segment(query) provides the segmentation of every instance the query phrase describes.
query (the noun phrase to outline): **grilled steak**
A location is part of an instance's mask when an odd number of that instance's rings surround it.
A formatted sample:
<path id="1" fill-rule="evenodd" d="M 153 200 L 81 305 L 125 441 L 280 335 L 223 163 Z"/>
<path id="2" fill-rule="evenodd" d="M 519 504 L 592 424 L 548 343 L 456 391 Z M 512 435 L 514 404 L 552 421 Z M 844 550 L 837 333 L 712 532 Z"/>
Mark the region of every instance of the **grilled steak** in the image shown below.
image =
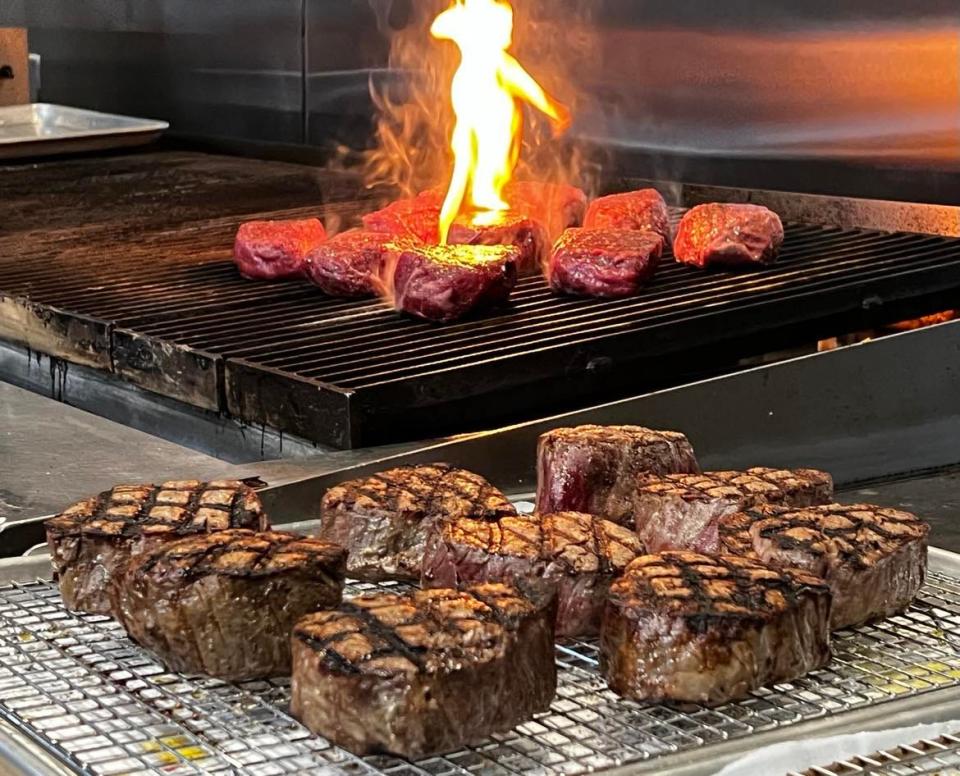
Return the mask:
<path id="1" fill-rule="evenodd" d="M 492 245 L 511 245 L 518 249 L 517 271 L 520 276 L 533 275 L 540 272 L 547 255 L 549 239 L 545 228 L 537 221 L 528 217 L 507 214 L 495 223 L 487 225 L 478 225 L 463 221 L 455 222 L 451 227 L 448 237 L 449 244 Z"/>
<path id="2" fill-rule="evenodd" d="M 424 587 L 458 588 L 470 583 L 487 582 L 512 583 L 528 579 L 545 580 L 555 587 L 558 601 L 556 632 L 559 636 L 595 635 L 599 630 L 600 621 L 610 584 L 635 557 L 644 554 L 643 546 L 631 530 L 602 519 L 579 513 L 558 513 L 535 518 L 507 517 L 495 522 L 463 519 L 440 524 L 430 537 L 424 554 L 422 581 Z"/>
<path id="3" fill-rule="evenodd" d="M 349 600 L 336 611 L 313 614 L 300 621 L 294 629 L 291 713 L 310 729 L 358 755 L 388 753 L 412 759 L 447 752 L 508 730 L 549 707 L 556 689 L 556 669 L 553 651 L 552 612 L 546 602 L 523 598 L 516 588 L 498 584 L 472 586 L 465 591 L 443 590 L 416 591 L 405 595 L 378 593 Z"/>
<path id="4" fill-rule="evenodd" d="M 571 185 L 529 181 L 513 181 L 505 187 L 504 197 L 510 206 L 511 213 L 532 218 L 544 226 L 550 240 L 554 240 L 567 228 L 581 226 L 587 206 L 587 198 L 583 191 Z"/>
<path id="5" fill-rule="evenodd" d="M 375 296 L 382 292 L 384 286 L 381 276 L 391 250 L 395 250 L 402 246 L 404 238 L 397 238 L 386 234 L 353 229 L 339 234 L 315 249 L 307 256 L 304 273 L 310 281 L 328 295 L 336 297 L 353 298 Z"/>
<path id="6" fill-rule="evenodd" d="M 270 280 L 302 277 L 306 254 L 325 241 L 326 235 L 322 222 L 315 219 L 276 221 L 253 221 L 240 224 L 234 246 L 234 261 L 242 276 L 249 279 Z"/>
<path id="7" fill-rule="evenodd" d="M 399 252 L 391 273 L 394 304 L 397 310 L 435 322 L 451 322 L 473 311 L 506 302 L 516 283 L 519 248 L 504 246 L 445 245 L 408 248 Z"/>
<path id="8" fill-rule="evenodd" d="M 492 521 L 518 513 L 503 494 L 481 476 L 446 464 L 433 464 L 395 468 L 372 476 L 343 483 L 327 491 L 322 500 L 320 537 L 348 549 L 347 569 L 350 575 L 359 579 L 375 581 L 387 579 L 420 581 L 424 549 L 428 535 L 437 521 L 464 518 Z"/>
<path id="9" fill-rule="evenodd" d="M 172 539 L 231 528 L 268 529 L 268 524 L 258 497 L 254 491 L 238 481 L 224 480 L 205 483 L 197 481 L 171 481 L 158 485 L 118 485 L 111 490 L 79 502 L 45 523 L 46 535 L 64 603 L 69 609 L 97 613 L 109 613 L 108 583 L 132 556 L 148 551 Z"/>
<path id="10" fill-rule="evenodd" d="M 363 216 L 362 220 L 365 230 L 387 234 L 393 237 L 404 237 L 428 245 L 436 245 L 439 240 L 439 229 L 440 213 L 444 198 L 444 193 L 436 188 L 422 192 L 413 198 L 397 200 L 381 210 Z"/>
<path id="11" fill-rule="evenodd" d="M 640 557 L 629 565 L 624 575 L 613 583 L 602 626 L 599 664 L 612 690 L 628 698 L 643 701 L 678 701 L 714 705 L 745 696 L 748 692 L 768 683 L 791 680 L 826 664 L 830 657 L 829 638 L 830 590 L 819 578 L 797 571 L 776 570 L 756 560 L 727 556 L 709 556 L 686 552 L 671 552 Z"/>
<path id="12" fill-rule="evenodd" d="M 674 256 L 680 262 L 703 268 L 714 265 L 771 264 L 776 258 L 784 239 L 783 225 L 777 215 L 765 207 L 748 204 L 706 204 L 697 206 L 688 211 L 680 222 L 673 247 Z"/>
<path id="13" fill-rule="evenodd" d="M 765 504 L 804 506 L 832 502 L 833 484 L 830 474 L 812 469 L 782 470 L 757 467 L 742 471 L 722 471 L 690 474 L 649 475 L 639 478 L 634 516 L 638 535 L 652 553 L 667 549 L 686 549 L 709 553 L 718 553 L 717 521 L 723 515 Z"/>
<path id="14" fill-rule="evenodd" d="M 719 538 L 721 551 L 756 557 L 775 566 L 798 568 L 824 578 L 833 592 L 832 627 L 836 629 L 852 626 L 875 618 L 889 616 L 906 608 L 917 594 L 925 580 L 929 525 L 910 513 L 876 506 L 831 504 L 804 508 L 768 507 L 724 517 L 719 521 Z"/>
<path id="15" fill-rule="evenodd" d="M 639 477 L 646 473 L 694 473 L 699 471 L 692 447 L 684 434 L 670 431 L 658 431 L 636 426 L 585 426 L 556 429 L 541 436 L 538 445 L 538 481 L 536 507 L 540 514 L 570 511 L 598 515 L 617 523 L 632 526 L 636 486 Z"/>
<path id="16" fill-rule="evenodd" d="M 611 195 L 595 199 L 589 206 L 584 221 L 584 227 L 588 229 L 598 229 L 652 231 L 662 236 L 666 243 L 671 239 L 671 232 L 668 208 L 662 196 L 654 189 L 649 188 L 641 190 Z"/>
<path id="17" fill-rule="evenodd" d="M 188 673 L 201 673 L 231 681 L 289 675 L 291 667 L 290 634 L 297 621 L 315 610 L 336 607 L 341 601 L 345 572 L 345 551 L 338 546 L 288 533 L 227 530 L 166 543 L 154 551 L 133 558 L 111 586 L 112 611 L 133 640 L 155 652 L 170 669 Z"/>
<path id="18" fill-rule="evenodd" d="M 634 295 L 650 280 L 659 265 L 663 246 L 663 237 L 653 232 L 619 230 L 567 229 L 555 245 L 545 273 L 550 286 L 554 291 L 575 295 L 614 298 Z"/>

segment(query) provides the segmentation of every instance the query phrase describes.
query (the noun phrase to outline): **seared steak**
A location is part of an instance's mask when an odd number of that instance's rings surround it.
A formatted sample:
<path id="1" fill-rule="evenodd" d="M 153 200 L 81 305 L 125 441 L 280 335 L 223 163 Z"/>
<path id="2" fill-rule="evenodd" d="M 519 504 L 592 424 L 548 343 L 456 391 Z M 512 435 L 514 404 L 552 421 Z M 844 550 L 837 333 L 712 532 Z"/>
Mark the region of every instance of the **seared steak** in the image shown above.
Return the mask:
<path id="1" fill-rule="evenodd" d="M 833 594 L 832 625 L 834 629 L 849 627 L 875 618 L 888 616 L 904 610 L 919 592 L 926 575 L 929 525 L 910 513 L 871 505 L 850 505 L 831 504 L 804 508 L 768 507 L 724 517 L 719 520 L 720 551 L 756 557 L 775 566 L 798 568 L 823 578 L 830 586 Z"/>
<path id="2" fill-rule="evenodd" d="M 336 297 L 353 298 L 375 296 L 382 292 L 384 286 L 381 276 L 391 250 L 398 250 L 404 238 L 398 238 L 385 234 L 354 229 L 339 234 L 315 249 L 307 257 L 303 274 L 326 294 Z"/>
<path id="3" fill-rule="evenodd" d="M 530 181 L 513 181 L 505 187 L 504 197 L 510 206 L 510 213 L 534 219 L 545 227 L 550 240 L 554 240 L 567 228 L 581 226 L 587 206 L 587 199 L 584 191 L 569 185 Z"/>
<path id="4" fill-rule="evenodd" d="M 201 673 L 232 681 L 288 675 L 291 669 L 290 634 L 297 621 L 311 612 L 340 605 L 345 573 L 345 551 L 338 546 L 288 533 L 227 530 L 166 543 L 158 549 L 133 559 L 111 586 L 112 611 L 134 641 L 156 653 L 170 669 L 188 673 Z"/>
<path id="5" fill-rule="evenodd" d="M 323 225 L 318 219 L 276 221 L 253 221 L 240 224 L 234 246 L 234 261 L 242 276 L 249 279 L 271 280 L 302 277 L 306 255 L 325 241 L 326 235 Z"/>
<path id="6" fill-rule="evenodd" d="M 387 234 L 393 237 L 404 237 L 428 245 L 436 245 L 439 240 L 439 229 L 440 213 L 444 198 L 444 193 L 436 188 L 419 193 L 416 197 L 394 201 L 383 209 L 363 216 L 362 220 L 365 230 Z"/>
<path id="7" fill-rule="evenodd" d="M 679 225 L 673 247 L 675 258 L 680 262 L 703 268 L 715 265 L 723 266 L 773 263 L 776 258 L 784 239 L 783 225 L 777 215 L 765 207 L 748 204 L 707 204 L 694 207 L 685 214 Z"/>
<path id="8" fill-rule="evenodd" d="M 374 581 L 389 579 L 419 581 L 426 539 L 437 521 L 465 518 L 492 521 L 517 514 L 513 506 L 502 493 L 481 476 L 446 464 L 400 467 L 333 487 L 323 496 L 320 537 L 346 548 L 348 552 L 347 572 L 355 578 Z"/>
<path id="9" fill-rule="evenodd" d="M 541 436 L 538 445 L 538 464 L 537 511 L 542 514 L 569 511 L 598 515 L 617 523 L 632 526 L 636 485 L 640 476 L 650 472 L 658 474 L 695 472 L 699 471 L 692 447 L 684 434 L 670 431 L 658 431 L 636 426 L 585 426 L 556 429 Z"/>
<path id="10" fill-rule="evenodd" d="M 157 485 L 118 485 L 111 490 L 79 502 L 45 523 L 46 535 L 64 603 L 69 609 L 97 613 L 109 613 L 108 583 L 132 556 L 148 551 L 169 540 L 231 528 L 249 528 L 265 531 L 269 526 L 258 497 L 254 491 L 238 481 L 225 480 L 206 483 L 195 481 L 172 481 Z"/>
<path id="11" fill-rule="evenodd" d="M 812 469 L 780 470 L 756 466 L 745 471 L 722 471 L 690 474 L 649 475 L 639 478 L 634 515 L 638 535 L 652 552 L 670 549 L 686 549 L 709 553 L 718 553 L 717 521 L 723 515 L 765 504 L 800 506 L 829 503 L 833 496 L 833 483 L 830 474 Z"/>
<path id="12" fill-rule="evenodd" d="M 428 540 L 422 571 L 422 586 L 456 588 L 479 582 L 515 582 L 530 579 L 545 580 L 555 587 L 558 601 L 556 632 L 558 636 L 594 635 L 599 631 L 600 621 L 610 584 L 635 557 L 644 554 L 643 547 L 631 530 L 602 519 L 579 513 L 558 513 L 535 518 L 507 517 L 495 522 L 463 519 L 440 524 Z"/>
<path id="13" fill-rule="evenodd" d="M 575 295 L 615 298 L 634 295 L 651 279 L 659 265 L 663 246 L 663 238 L 656 233 L 624 230 L 567 229 L 556 243 L 545 272 L 549 285 L 554 291 Z"/>
<path id="14" fill-rule="evenodd" d="M 669 552 L 637 558 L 612 586 L 602 626 L 599 664 L 612 690 L 628 698 L 643 701 L 679 701 L 713 705 L 744 697 L 748 692 L 769 683 L 794 679 L 829 662 L 830 589 L 820 579 L 799 571 L 777 570 L 755 560 L 729 556 L 709 556 L 686 552 Z"/>
<path id="15" fill-rule="evenodd" d="M 611 195 L 595 199 L 589 206 L 584 221 L 584 227 L 588 229 L 597 229 L 651 231 L 661 235 L 666 243 L 671 239 L 671 232 L 668 208 L 662 196 L 654 189 L 649 188 L 641 190 Z"/>
<path id="16" fill-rule="evenodd" d="M 552 617 L 548 602 L 525 599 L 516 588 L 498 584 L 472 586 L 465 591 L 443 590 L 416 591 L 405 595 L 377 593 L 346 601 L 338 610 L 307 615 L 294 629 L 291 713 L 310 729 L 358 755 L 388 753 L 412 759 L 448 752 L 510 729 L 550 707 L 556 688 Z"/>
<path id="17" fill-rule="evenodd" d="M 525 216 L 516 216 L 508 213 L 503 216 L 495 223 L 484 225 L 479 225 L 464 221 L 457 221 L 451 227 L 447 241 L 452 244 L 491 245 L 508 245 L 518 248 L 517 271 L 520 276 L 533 275 L 540 272 L 547 256 L 549 240 L 546 230 L 540 222 Z"/>

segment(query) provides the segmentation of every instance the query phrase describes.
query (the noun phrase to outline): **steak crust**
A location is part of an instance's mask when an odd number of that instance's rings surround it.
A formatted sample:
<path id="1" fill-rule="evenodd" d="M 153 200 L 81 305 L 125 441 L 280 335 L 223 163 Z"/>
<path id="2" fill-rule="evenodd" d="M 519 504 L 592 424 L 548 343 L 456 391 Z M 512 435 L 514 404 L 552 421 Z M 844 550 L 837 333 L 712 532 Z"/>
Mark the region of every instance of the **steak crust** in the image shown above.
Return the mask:
<path id="1" fill-rule="evenodd" d="M 610 195 L 593 200 L 588 208 L 584 221 L 584 228 L 591 229 L 650 231 L 660 235 L 665 243 L 670 241 L 671 235 L 669 212 L 665 201 L 657 190 L 650 188 L 640 190 Z"/>
<path id="2" fill-rule="evenodd" d="M 383 292 L 384 285 L 381 277 L 391 252 L 397 250 L 404 245 L 404 239 L 387 234 L 354 229 L 338 234 L 325 243 L 311 251 L 306 260 L 304 272 L 308 279 L 327 295 L 345 298 L 358 298 L 375 296 Z"/>
<path id="3" fill-rule="evenodd" d="M 365 230 L 414 240 L 419 243 L 435 246 L 439 240 L 439 227 L 440 215 L 445 193 L 438 189 L 431 189 L 420 193 L 416 197 L 397 200 L 379 210 L 361 217 Z"/>
<path id="4" fill-rule="evenodd" d="M 567 229 L 555 245 L 545 273 L 552 290 L 565 294 L 611 298 L 635 295 L 653 277 L 660 262 L 663 246 L 663 238 L 655 232 L 603 229 Z"/>
<path id="5" fill-rule="evenodd" d="M 234 682 L 289 674 L 291 668 L 290 635 L 296 622 L 310 612 L 340 605 L 345 574 L 345 551 L 336 545 L 283 532 L 260 532 L 238 529 L 217 532 L 169 542 L 154 551 L 133 558 L 110 587 L 113 613 L 134 640 L 156 653 L 172 671 L 205 674 Z"/>
<path id="6" fill-rule="evenodd" d="M 358 579 L 372 581 L 396 579 L 416 582 L 420 580 L 424 549 L 429 535 L 437 522 L 464 518 L 491 521 L 518 514 L 504 494 L 479 475 L 445 464 L 400 467 L 367 477 L 343 483 L 330 489 L 322 499 L 320 537 L 348 549 L 348 574 Z"/>
<path id="7" fill-rule="evenodd" d="M 784 230 L 779 216 L 765 207 L 751 204 L 712 204 L 697 205 L 685 214 L 679 225 L 673 247 L 675 258 L 680 262 L 703 268 L 713 265 L 730 266 L 772 263 L 777 258 L 784 239 Z"/>
<path id="8" fill-rule="evenodd" d="M 242 276 L 249 279 L 270 280 L 302 277 L 307 254 L 326 239 L 325 229 L 318 219 L 310 219 L 271 221 L 252 221 L 241 224 L 237 233 L 234 246 L 234 261 Z"/>
<path id="9" fill-rule="evenodd" d="M 237 480 L 204 481 L 167 481 L 160 485 L 121 485 L 75 504 L 45 523 L 46 535 L 63 600 L 68 609 L 96 613 L 110 613 L 108 584 L 131 557 L 150 550 L 169 540 L 233 528 L 266 530 L 269 526 L 257 493 Z"/>
<path id="10" fill-rule="evenodd" d="M 736 699 L 767 683 L 792 680 L 827 663 L 830 657 L 829 639 L 830 591 L 820 578 L 798 571 L 777 570 L 757 560 L 730 556 L 710 556 L 687 552 L 668 552 L 638 557 L 612 586 L 601 630 L 600 667 L 613 691 L 639 701 L 677 701 L 714 705 Z"/>
<path id="11" fill-rule="evenodd" d="M 452 224 L 447 241 L 452 244 L 491 245 L 502 245 L 513 246 L 518 249 L 517 270 L 519 277 L 538 274 L 545 262 L 550 241 L 545 228 L 540 222 L 526 216 L 507 213 L 494 223 L 483 225 L 479 225 L 459 220 Z"/>
<path id="12" fill-rule="evenodd" d="M 722 517 L 718 523 L 720 551 L 755 557 L 776 566 L 798 568 L 823 578 L 830 585 L 833 595 L 832 628 L 840 629 L 897 613 L 907 608 L 922 587 L 926 574 L 929 525 L 912 514 L 899 510 L 863 504 L 846 505 L 830 504 L 803 508 L 765 507 Z"/>
<path id="13" fill-rule="evenodd" d="M 444 589 L 417 591 L 404 595 L 377 593 L 346 601 L 337 611 L 315 613 L 302 619 L 294 628 L 291 711 L 306 727 L 358 755 L 388 753 L 413 759 L 454 750 L 498 732 L 504 732 L 550 707 L 556 688 L 556 668 L 553 651 L 553 614 L 546 600 L 529 601 L 514 587 L 498 584 L 474 585 L 462 592 Z"/>

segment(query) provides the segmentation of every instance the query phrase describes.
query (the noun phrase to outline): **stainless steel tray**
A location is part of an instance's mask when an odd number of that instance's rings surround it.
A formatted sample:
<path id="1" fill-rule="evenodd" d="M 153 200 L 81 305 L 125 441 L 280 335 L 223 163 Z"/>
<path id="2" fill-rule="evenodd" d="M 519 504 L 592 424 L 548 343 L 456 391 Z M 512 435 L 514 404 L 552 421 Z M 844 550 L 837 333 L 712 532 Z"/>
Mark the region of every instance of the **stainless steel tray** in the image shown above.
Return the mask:
<path id="1" fill-rule="evenodd" d="M 830 765 L 813 768 L 802 772 L 789 772 L 786 776 L 916 776 L 923 774 L 942 776 L 950 774 L 960 774 L 960 734 L 940 736 L 877 752 L 868 756 L 856 756 Z"/>
<path id="2" fill-rule="evenodd" d="M 0 159 L 108 149 L 149 143 L 170 126 L 167 122 L 129 117 L 45 103 L 35 103 L 0 108 Z"/>

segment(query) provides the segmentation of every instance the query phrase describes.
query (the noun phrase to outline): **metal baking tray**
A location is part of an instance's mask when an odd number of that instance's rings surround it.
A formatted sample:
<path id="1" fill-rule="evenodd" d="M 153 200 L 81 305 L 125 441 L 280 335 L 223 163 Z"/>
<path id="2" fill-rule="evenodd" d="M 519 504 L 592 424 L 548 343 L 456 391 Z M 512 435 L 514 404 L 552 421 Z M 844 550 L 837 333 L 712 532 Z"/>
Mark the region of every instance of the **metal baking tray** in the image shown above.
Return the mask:
<path id="1" fill-rule="evenodd" d="M 116 115 L 46 103 L 32 103 L 18 106 L 0 107 L 0 159 L 5 159 L 99 150 L 147 144 L 153 141 L 170 126 L 167 122 Z"/>
<path id="2" fill-rule="evenodd" d="M 960 774 L 960 733 L 923 740 L 874 753 L 867 756 L 857 756 L 825 766 L 816 767 L 802 772 L 788 772 L 786 776 L 917 776 L 924 774 L 943 776 L 950 774 Z"/>

